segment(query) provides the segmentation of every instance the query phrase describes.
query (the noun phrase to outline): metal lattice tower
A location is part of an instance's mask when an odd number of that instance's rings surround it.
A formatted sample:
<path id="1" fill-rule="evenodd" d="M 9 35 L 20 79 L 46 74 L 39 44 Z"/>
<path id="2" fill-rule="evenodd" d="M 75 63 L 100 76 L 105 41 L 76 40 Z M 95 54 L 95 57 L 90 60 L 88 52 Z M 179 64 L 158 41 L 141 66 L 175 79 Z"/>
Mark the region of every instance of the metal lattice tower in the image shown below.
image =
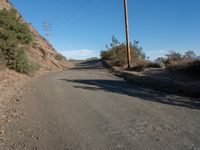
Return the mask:
<path id="1" fill-rule="evenodd" d="M 45 36 L 47 41 L 50 42 L 51 34 L 51 27 L 49 23 L 43 23 L 43 29 L 45 32 Z"/>

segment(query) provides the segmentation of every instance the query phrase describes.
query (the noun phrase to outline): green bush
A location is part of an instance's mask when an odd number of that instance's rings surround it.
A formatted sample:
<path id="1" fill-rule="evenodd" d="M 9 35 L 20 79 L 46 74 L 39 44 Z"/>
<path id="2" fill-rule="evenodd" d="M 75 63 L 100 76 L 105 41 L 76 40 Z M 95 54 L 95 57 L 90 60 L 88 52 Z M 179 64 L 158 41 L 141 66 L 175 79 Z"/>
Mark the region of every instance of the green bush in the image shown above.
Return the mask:
<path id="1" fill-rule="evenodd" d="M 113 36 L 112 39 L 112 44 L 111 42 L 110 47 L 106 46 L 107 48 L 107 50 L 101 51 L 101 59 L 109 61 L 113 66 L 118 66 L 122 67 L 127 64 L 127 49 L 125 44 L 123 43 L 119 43 L 117 39 Z M 145 59 L 145 55 L 142 51 L 142 48 L 138 46 L 139 44 L 138 40 L 133 42 L 135 43 L 131 44 L 131 52 L 132 64 L 136 64 L 139 61 Z"/>
<path id="2" fill-rule="evenodd" d="M 13 38 L 15 38 L 21 44 L 28 44 L 33 41 L 33 36 L 30 31 L 27 24 L 21 22 L 19 18 L 17 17 L 16 13 L 17 12 L 12 9 L 9 11 L 5 9 L 1 10 L 0 11 L 0 29 L 5 31 L 10 31 L 12 34 Z"/>
<path id="3" fill-rule="evenodd" d="M 17 18 L 17 11 L 15 9 L 11 9 L 10 11 L 3 9 L 4 10 L 0 10 L 0 60 L 3 60 L 7 67 L 15 70 L 22 73 L 27 73 L 32 71 L 35 65 L 35 64 L 31 62 L 28 56 L 26 51 L 22 48 L 25 46 L 30 44 L 33 40 L 33 36 L 30 31 L 27 24 L 23 23 L 22 22 L 18 16 Z"/>
<path id="4" fill-rule="evenodd" d="M 24 49 L 21 49 L 21 51 L 20 49 L 16 58 L 16 68 L 14 68 L 15 70 L 21 73 L 24 73 L 29 74 L 34 72 L 34 71 L 39 69 L 40 67 L 39 65 L 31 61 L 30 60 L 28 56 L 28 55 Z"/>

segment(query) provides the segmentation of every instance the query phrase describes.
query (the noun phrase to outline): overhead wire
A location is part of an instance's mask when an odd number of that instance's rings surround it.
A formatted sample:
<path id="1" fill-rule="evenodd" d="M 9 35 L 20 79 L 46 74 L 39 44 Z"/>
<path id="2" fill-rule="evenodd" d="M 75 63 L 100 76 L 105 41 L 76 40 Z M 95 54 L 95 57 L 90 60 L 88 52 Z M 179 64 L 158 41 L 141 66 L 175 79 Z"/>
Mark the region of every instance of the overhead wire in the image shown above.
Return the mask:
<path id="1" fill-rule="evenodd" d="M 71 16 L 70 14 L 67 18 L 63 19 L 65 20 L 63 21 L 59 24 L 57 26 L 58 28 L 61 27 L 67 22 L 73 18 L 75 17 L 73 16 L 75 16 L 80 13 L 81 13 L 81 12 L 85 7 L 84 8 L 85 2 L 85 1 L 79 5 L 71 14 Z M 93 0 L 88 0 L 89 2 Z M 63 15 L 65 15 L 64 13 Z"/>
<path id="2" fill-rule="evenodd" d="M 62 22 L 57 29 L 61 29 L 58 31 L 62 30 L 64 25 L 69 21 L 71 20 L 69 19 L 71 19 L 79 13 L 82 11 L 79 9 L 78 8 L 79 11 L 73 14 L 67 18 L 66 17 L 65 21 Z M 107 1 L 109 0 L 101 0 L 99 4 L 98 2 L 98 5 L 97 5 L 88 11 L 84 16 L 89 15 L 93 12 L 95 11 L 100 7 Z"/>
<path id="3" fill-rule="evenodd" d="M 63 16 L 64 18 L 64 14 L 65 15 L 67 10 L 74 10 L 72 9 L 73 7 L 68 8 L 70 7 L 64 7 L 64 9 L 58 9 L 60 10 L 58 14 L 54 17 L 54 19 L 50 21 L 51 23 L 58 22 Z M 79 7 L 82 6 L 82 3 L 81 3 Z M 74 2 L 76 1 L 72 1 Z M 74 3 L 72 3 L 74 4 L 76 4 Z M 77 1 L 76 3 L 77 4 Z"/>

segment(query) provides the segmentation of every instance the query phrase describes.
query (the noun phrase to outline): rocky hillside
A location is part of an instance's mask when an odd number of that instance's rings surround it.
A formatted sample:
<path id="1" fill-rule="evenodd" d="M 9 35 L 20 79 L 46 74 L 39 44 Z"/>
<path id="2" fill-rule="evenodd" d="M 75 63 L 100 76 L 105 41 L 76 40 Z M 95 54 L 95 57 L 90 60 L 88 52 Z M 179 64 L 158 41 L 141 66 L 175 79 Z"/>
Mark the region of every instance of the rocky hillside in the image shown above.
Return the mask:
<path id="1" fill-rule="evenodd" d="M 34 36 L 34 40 L 31 44 L 26 47 L 26 49 L 28 52 L 29 57 L 35 62 L 40 65 L 42 70 L 52 70 L 58 68 L 67 67 L 68 65 L 68 64 L 62 55 L 56 52 L 54 48 L 36 31 L 32 25 L 27 23 L 21 17 L 20 21 L 25 23 L 29 25 L 28 26 L 31 32 Z M 13 5 L 7 0 L 0 0 L 0 9 L 6 8 L 7 10 L 14 9 L 15 9 Z M 19 15 L 20 17 L 20 15 L 17 11 L 17 15 Z"/>
<path id="2" fill-rule="evenodd" d="M 0 9 L 1 9 L 5 8 L 8 9 L 12 8 L 12 6 L 9 2 L 8 0 L 0 0 Z"/>

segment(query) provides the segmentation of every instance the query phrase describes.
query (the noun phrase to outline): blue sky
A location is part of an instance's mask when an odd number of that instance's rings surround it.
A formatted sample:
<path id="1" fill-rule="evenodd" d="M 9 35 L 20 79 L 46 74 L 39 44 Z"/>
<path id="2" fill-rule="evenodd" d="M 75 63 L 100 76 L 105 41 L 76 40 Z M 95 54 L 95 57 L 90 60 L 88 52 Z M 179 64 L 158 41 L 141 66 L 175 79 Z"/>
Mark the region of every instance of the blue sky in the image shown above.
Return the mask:
<path id="1" fill-rule="evenodd" d="M 20 12 L 27 22 L 31 22 L 36 29 L 43 35 L 45 34 L 42 25 L 45 21 L 51 23 L 51 32 L 52 36 L 50 41 L 54 47 L 68 58 L 83 59 L 90 57 L 99 56 L 100 50 L 105 49 L 105 45 L 110 43 L 112 35 L 116 36 L 121 43 L 125 41 L 124 25 L 123 0 L 46 0 L 10 0 Z M 200 56 L 200 1 L 198 0 L 128 0 L 129 8 L 129 21 L 131 41 L 138 40 L 140 41 L 140 45 L 143 49 L 147 56 L 149 56 L 152 60 L 158 57 L 163 56 L 171 50 L 175 50 L 182 53 L 187 50 L 193 50 Z"/>

